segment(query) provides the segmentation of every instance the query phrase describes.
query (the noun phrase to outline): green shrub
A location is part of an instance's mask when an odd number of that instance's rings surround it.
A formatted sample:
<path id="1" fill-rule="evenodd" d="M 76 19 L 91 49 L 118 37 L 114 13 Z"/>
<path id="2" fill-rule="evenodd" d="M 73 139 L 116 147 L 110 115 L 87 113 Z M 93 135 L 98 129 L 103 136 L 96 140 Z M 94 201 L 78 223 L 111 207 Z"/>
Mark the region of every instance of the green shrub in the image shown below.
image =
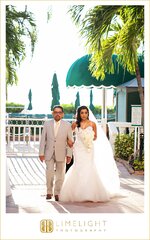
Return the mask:
<path id="1" fill-rule="evenodd" d="M 73 104 L 73 103 L 69 104 L 61 104 L 64 109 L 65 114 L 70 113 L 75 113 L 75 108 Z"/>
<path id="2" fill-rule="evenodd" d="M 6 103 L 6 112 L 9 113 L 19 113 L 24 109 L 24 105 L 22 104 L 15 103 L 11 102 L 12 103 Z M 60 104 L 63 106 L 65 114 L 75 114 L 75 107 L 73 103 L 69 103 L 71 104 Z M 99 114 L 101 114 L 101 109 L 103 108 L 99 105 L 95 105 L 95 108 L 93 113 L 96 115 Z M 108 114 L 112 114 L 115 113 L 114 107 L 111 107 L 111 106 L 107 108 L 107 112 Z"/>
<path id="3" fill-rule="evenodd" d="M 134 169 L 135 170 L 144 170 L 144 160 L 140 161 L 138 160 L 140 159 L 135 159 L 132 166 Z"/>
<path id="4" fill-rule="evenodd" d="M 15 103 L 11 102 L 12 103 L 6 103 L 6 112 L 9 113 L 19 113 L 24 109 L 24 105 L 22 104 Z"/>
<path id="5" fill-rule="evenodd" d="M 111 106 L 107 107 L 107 113 L 110 114 L 114 114 L 115 112 L 116 111 L 114 106 Z"/>
<path id="6" fill-rule="evenodd" d="M 96 114 L 101 114 L 101 112 L 102 106 L 98 105 L 96 105 L 95 104 L 93 113 Z M 114 114 L 115 112 L 115 110 L 113 106 L 109 106 L 108 108 L 107 106 L 107 114 Z"/>
<path id="7" fill-rule="evenodd" d="M 101 109 L 102 107 L 98 105 L 95 105 L 94 108 L 93 114 L 101 114 Z"/>
<path id="8" fill-rule="evenodd" d="M 65 114 L 66 113 L 75 113 L 76 110 L 74 104 L 72 103 L 68 104 L 60 104 L 63 106 Z M 96 105 L 95 104 L 93 113 L 96 114 L 101 114 L 101 112 L 102 106 L 98 105 Z M 110 114 L 114 114 L 115 112 L 115 110 L 113 106 L 109 106 L 111 107 L 107 107 L 107 113 Z"/>
<path id="9" fill-rule="evenodd" d="M 115 156 L 122 159 L 127 160 L 128 160 L 131 155 L 132 153 L 133 155 L 134 149 L 134 134 L 129 134 L 131 135 L 125 134 L 121 134 L 117 135 L 117 136 L 115 140 Z"/>

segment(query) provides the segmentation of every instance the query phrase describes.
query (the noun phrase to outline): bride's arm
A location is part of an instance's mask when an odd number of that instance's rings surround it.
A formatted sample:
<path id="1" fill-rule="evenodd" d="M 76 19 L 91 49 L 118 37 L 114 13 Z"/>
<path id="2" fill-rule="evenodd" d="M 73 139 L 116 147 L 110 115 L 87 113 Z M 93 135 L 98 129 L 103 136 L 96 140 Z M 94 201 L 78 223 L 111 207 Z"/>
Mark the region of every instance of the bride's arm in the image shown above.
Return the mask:
<path id="1" fill-rule="evenodd" d="M 73 147 L 74 141 L 73 143 L 72 139 L 68 139 L 67 142 L 67 143 L 69 147 Z M 71 126 L 73 133 L 74 131 L 76 126 L 76 122 L 73 122 Z"/>
<path id="2" fill-rule="evenodd" d="M 74 131 L 75 131 L 76 126 L 77 126 L 76 122 L 73 122 L 71 126 L 73 132 Z"/>
<path id="3" fill-rule="evenodd" d="M 93 122 L 92 121 L 92 125 L 94 133 L 94 139 L 92 140 L 96 140 L 97 138 L 97 127 L 95 123 Z"/>

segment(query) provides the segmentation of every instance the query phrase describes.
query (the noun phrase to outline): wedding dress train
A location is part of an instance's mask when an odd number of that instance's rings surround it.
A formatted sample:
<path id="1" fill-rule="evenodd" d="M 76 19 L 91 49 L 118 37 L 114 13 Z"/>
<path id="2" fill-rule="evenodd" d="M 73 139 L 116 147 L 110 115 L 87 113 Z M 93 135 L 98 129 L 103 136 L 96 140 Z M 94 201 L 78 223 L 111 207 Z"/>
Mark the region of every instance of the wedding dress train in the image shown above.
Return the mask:
<path id="1" fill-rule="evenodd" d="M 118 170 L 111 151 L 111 146 L 108 147 L 108 140 L 104 138 L 107 136 L 101 134 L 102 137 L 99 142 L 98 140 L 92 142 L 92 143 L 89 149 L 83 140 L 84 135 L 90 135 L 93 131 L 92 127 L 89 126 L 85 129 L 75 127 L 76 140 L 73 147 L 74 162 L 66 174 L 64 182 L 60 194 L 60 198 L 59 196 L 60 201 L 69 202 L 81 202 L 86 201 L 99 202 L 103 202 L 107 201 L 112 197 L 116 195 L 119 190 L 120 183 L 118 174 Z M 104 141 L 106 145 L 103 146 Z"/>

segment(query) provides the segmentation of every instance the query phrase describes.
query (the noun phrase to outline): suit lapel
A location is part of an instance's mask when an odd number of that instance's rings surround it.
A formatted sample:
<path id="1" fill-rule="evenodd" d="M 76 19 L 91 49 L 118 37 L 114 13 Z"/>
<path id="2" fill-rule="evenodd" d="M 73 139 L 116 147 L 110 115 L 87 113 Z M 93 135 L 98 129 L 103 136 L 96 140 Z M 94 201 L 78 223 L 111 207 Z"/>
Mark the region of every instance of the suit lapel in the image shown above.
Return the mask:
<path id="1" fill-rule="evenodd" d="M 50 123 L 50 125 L 52 136 L 54 136 L 54 120 L 51 120 Z"/>

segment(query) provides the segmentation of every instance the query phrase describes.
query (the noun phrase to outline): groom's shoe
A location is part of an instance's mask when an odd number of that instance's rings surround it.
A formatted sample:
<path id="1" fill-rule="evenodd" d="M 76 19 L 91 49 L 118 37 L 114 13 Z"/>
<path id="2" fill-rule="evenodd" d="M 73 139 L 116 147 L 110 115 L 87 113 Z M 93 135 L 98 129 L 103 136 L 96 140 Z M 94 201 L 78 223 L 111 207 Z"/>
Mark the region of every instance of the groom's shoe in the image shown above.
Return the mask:
<path id="1" fill-rule="evenodd" d="M 52 194 L 47 194 L 46 197 L 47 201 L 48 200 L 52 198 Z"/>
<path id="2" fill-rule="evenodd" d="M 59 201 L 59 196 L 57 195 L 55 195 L 55 201 Z"/>

